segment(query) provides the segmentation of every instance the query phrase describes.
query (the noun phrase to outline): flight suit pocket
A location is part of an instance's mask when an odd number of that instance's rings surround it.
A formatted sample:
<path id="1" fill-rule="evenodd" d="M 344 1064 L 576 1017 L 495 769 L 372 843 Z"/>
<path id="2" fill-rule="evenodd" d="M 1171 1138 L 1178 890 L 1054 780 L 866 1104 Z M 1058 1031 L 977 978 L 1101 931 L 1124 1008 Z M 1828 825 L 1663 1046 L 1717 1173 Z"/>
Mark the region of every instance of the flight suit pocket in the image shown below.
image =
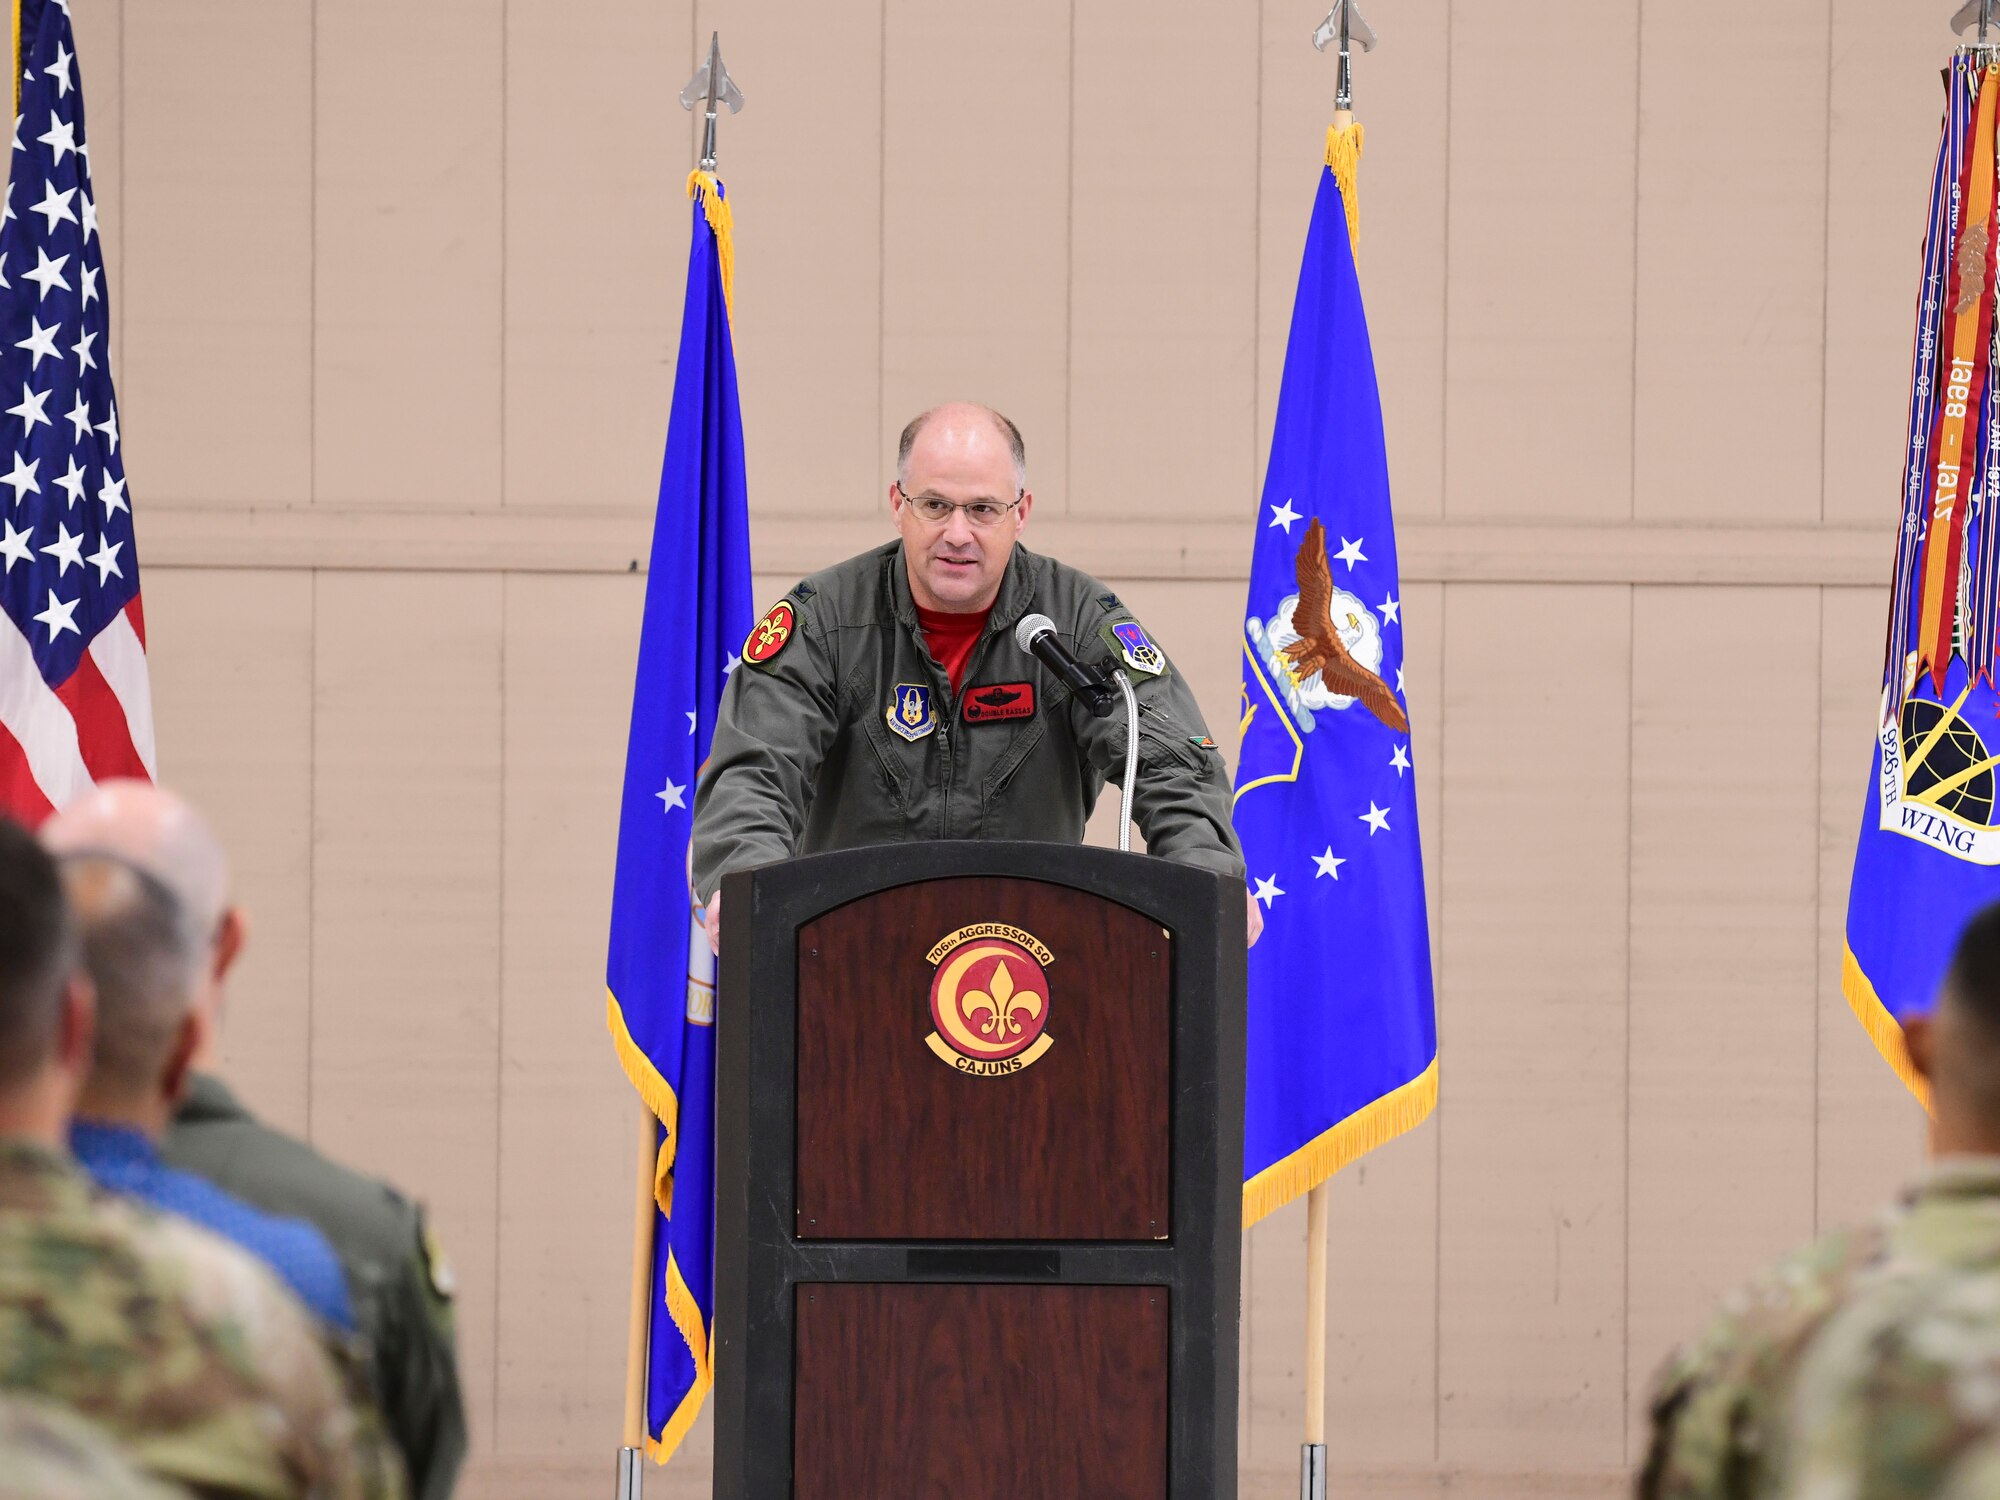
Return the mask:
<path id="1" fill-rule="evenodd" d="M 860 726 L 861 735 L 868 743 L 876 767 L 878 783 L 884 796 L 899 814 L 908 816 L 910 775 L 901 761 L 885 727 L 864 719 Z"/>
<path id="2" fill-rule="evenodd" d="M 1017 774 L 1046 736 L 1046 723 L 1039 716 L 1023 726 L 981 785 L 981 833 L 990 836 L 995 828 L 996 805 L 1005 797 Z"/>
<path id="3" fill-rule="evenodd" d="M 1148 705 L 1142 705 L 1140 715 L 1140 760 L 1142 765 L 1157 767 L 1171 763 L 1199 772 L 1218 752 L 1203 747 L 1167 713 Z"/>

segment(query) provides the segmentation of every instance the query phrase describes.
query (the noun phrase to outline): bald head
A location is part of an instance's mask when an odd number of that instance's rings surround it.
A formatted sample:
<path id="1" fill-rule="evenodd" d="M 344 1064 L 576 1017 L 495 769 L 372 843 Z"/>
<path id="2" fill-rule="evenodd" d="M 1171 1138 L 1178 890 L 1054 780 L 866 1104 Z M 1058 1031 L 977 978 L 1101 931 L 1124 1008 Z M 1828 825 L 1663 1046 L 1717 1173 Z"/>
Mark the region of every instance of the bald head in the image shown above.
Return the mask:
<path id="1" fill-rule="evenodd" d="M 908 489 L 910 485 L 913 453 L 921 442 L 927 451 L 921 457 L 951 463 L 982 459 L 996 443 L 1014 470 L 1014 489 L 1018 492 L 1027 488 L 1025 444 L 1017 425 L 993 408 L 970 402 L 950 402 L 931 408 L 910 421 L 901 434 L 898 449 L 897 480 Z"/>
<path id="2" fill-rule="evenodd" d="M 104 782 L 48 820 L 40 830 L 43 842 L 55 855 L 108 854 L 142 871 L 167 889 L 178 903 L 190 927 L 206 935 L 216 931 L 228 901 L 228 869 L 222 848 L 205 818 L 186 801 L 170 791 L 136 779 Z"/>

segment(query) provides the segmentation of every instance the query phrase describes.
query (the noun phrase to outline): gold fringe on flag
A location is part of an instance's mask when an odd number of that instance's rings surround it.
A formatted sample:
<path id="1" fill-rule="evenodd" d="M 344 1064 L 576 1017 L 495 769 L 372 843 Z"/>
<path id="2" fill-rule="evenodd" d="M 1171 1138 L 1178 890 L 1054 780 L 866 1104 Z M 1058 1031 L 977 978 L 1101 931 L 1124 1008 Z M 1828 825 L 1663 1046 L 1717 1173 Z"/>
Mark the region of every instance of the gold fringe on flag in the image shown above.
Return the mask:
<path id="1" fill-rule="evenodd" d="M 1843 944 L 1842 989 L 1852 1011 L 1882 1055 L 1927 1112 L 1934 1112 L 1930 1087 L 1917 1071 L 1909 1053 L 1900 1024 L 1883 1004 L 1852 951 Z"/>
<path id="2" fill-rule="evenodd" d="M 700 196 L 705 216 L 717 240 L 721 282 L 726 304 L 733 320 L 733 216 L 722 184 L 715 174 L 697 169 L 689 175 L 688 192 L 690 197 Z"/>
<path id="3" fill-rule="evenodd" d="M 1242 1222 L 1245 1230 L 1270 1213 L 1322 1183 L 1347 1164 L 1417 1126 L 1433 1111 L 1438 1095 L 1438 1062 L 1435 1056 L 1421 1075 L 1363 1108 L 1245 1183 Z"/>
<path id="4" fill-rule="evenodd" d="M 1324 163 L 1333 170 L 1342 195 L 1349 228 L 1351 248 L 1358 254 L 1359 217 L 1358 210 L 1358 169 L 1364 146 L 1364 131 L 1360 123 L 1350 123 L 1344 126 L 1337 125 L 1329 128 Z"/>

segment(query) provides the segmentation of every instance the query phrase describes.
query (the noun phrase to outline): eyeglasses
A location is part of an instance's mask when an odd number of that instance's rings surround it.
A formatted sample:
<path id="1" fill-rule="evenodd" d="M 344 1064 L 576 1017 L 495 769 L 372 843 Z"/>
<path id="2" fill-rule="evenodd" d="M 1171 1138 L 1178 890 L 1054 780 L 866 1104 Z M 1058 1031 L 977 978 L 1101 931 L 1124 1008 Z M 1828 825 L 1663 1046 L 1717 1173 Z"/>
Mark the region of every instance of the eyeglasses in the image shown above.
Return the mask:
<path id="1" fill-rule="evenodd" d="M 965 503 L 953 502 L 938 496 L 927 494 L 911 497 L 896 484 L 896 491 L 922 521 L 934 525 L 947 522 L 954 511 L 963 511 L 969 523 L 976 528 L 989 528 L 998 524 L 1021 504 L 1025 492 L 1018 492 L 1015 501 L 1004 504 L 991 500 L 981 500 Z"/>

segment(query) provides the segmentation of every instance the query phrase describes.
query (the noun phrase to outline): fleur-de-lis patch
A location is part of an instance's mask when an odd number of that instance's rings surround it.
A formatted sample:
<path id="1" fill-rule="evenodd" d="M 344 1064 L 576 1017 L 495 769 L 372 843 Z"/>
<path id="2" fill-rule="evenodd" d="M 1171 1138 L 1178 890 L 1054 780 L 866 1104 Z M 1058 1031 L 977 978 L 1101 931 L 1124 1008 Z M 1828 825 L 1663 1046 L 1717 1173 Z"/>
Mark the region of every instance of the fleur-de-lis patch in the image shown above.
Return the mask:
<path id="1" fill-rule="evenodd" d="M 1030 933 L 1005 923 L 987 921 L 959 929 L 937 942 L 925 957 L 935 968 L 929 1000 L 934 1029 L 925 1041 L 935 1056 L 965 1076 L 992 1078 L 1018 1073 L 1044 1056 L 1054 1042 L 1046 1030 L 1051 1002 L 1046 966 L 1054 961 L 1054 954 Z"/>

